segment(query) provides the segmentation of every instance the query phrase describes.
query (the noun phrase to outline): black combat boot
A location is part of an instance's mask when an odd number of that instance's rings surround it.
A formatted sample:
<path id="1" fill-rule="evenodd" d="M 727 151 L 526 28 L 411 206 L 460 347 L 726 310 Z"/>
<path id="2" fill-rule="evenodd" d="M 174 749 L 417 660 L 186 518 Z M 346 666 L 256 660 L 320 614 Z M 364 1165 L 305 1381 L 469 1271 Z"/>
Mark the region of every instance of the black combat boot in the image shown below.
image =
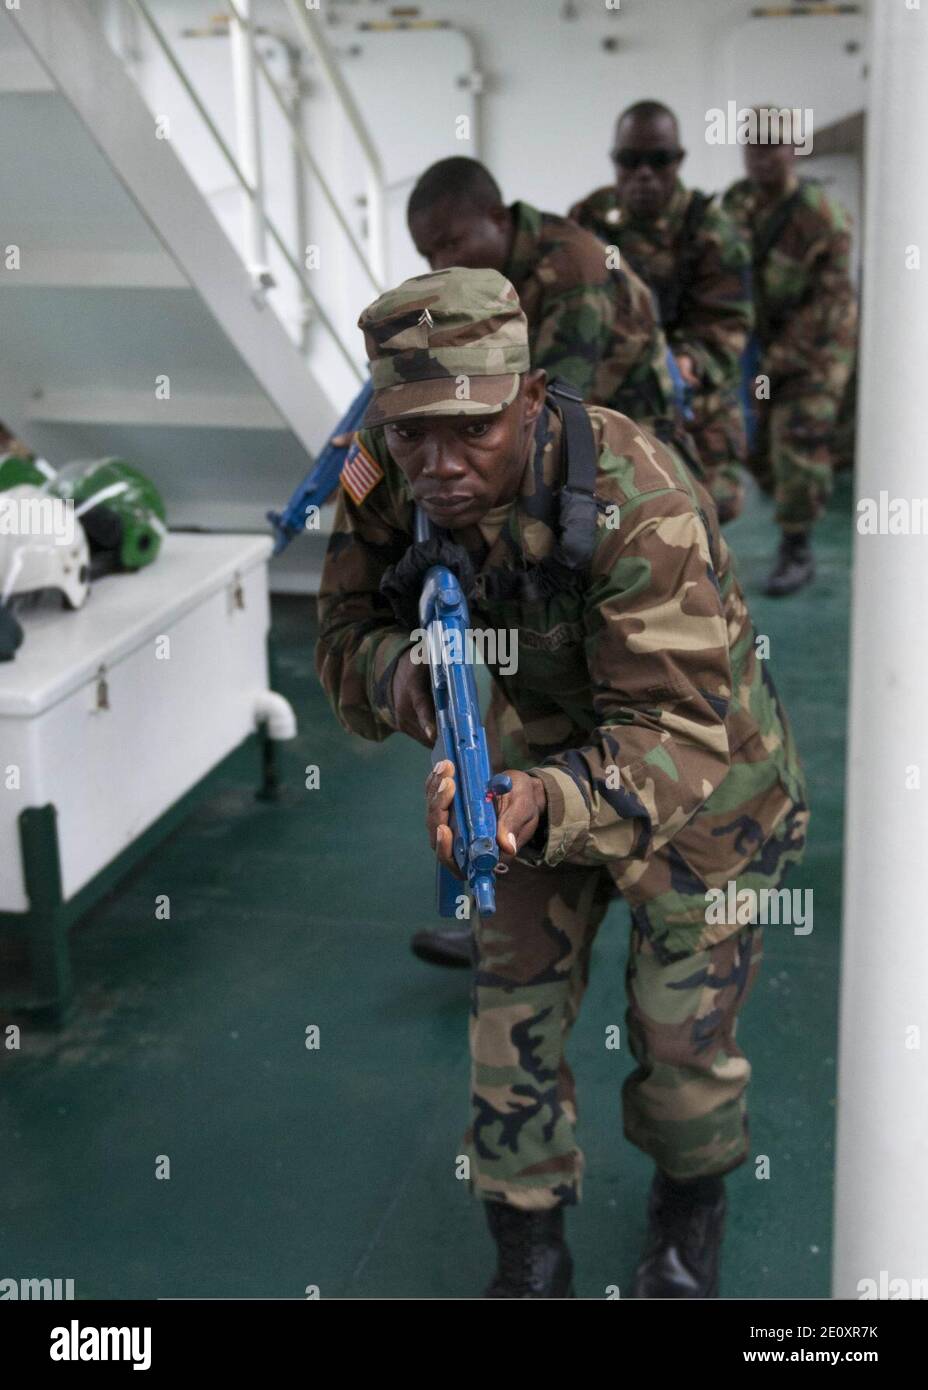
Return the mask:
<path id="1" fill-rule="evenodd" d="M 410 940 L 411 949 L 417 957 L 429 963 L 449 967 L 471 967 L 474 963 L 474 934 L 470 924 L 461 927 L 433 928 L 418 931 Z"/>
<path id="2" fill-rule="evenodd" d="M 648 1232 L 644 1254 L 636 1272 L 633 1296 L 640 1298 L 718 1298 L 720 1258 L 726 1205 L 724 1182 L 721 1177 L 706 1177 L 679 1184 L 658 1169 L 651 1187 L 648 1211 Z"/>
<path id="3" fill-rule="evenodd" d="M 537 1299 L 548 1298 L 573 1298 L 573 1262 L 564 1238 L 564 1206 L 544 1211 L 524 1211 L 500 1202 L 485 1202 L 488 1224 L 497 1244 L 498 1254 L 497 1272 L 483 1297 L 490 1298 Z"/>
<path id="4" fill-rule="evenodd" d="M 777 559 L 766 581 L 765 591 L 768 596 L 784 596 L 794 592 L 812 580 L 815 574 L 815 564 L 808 533 L 804 532 L 783 533 Z"/>

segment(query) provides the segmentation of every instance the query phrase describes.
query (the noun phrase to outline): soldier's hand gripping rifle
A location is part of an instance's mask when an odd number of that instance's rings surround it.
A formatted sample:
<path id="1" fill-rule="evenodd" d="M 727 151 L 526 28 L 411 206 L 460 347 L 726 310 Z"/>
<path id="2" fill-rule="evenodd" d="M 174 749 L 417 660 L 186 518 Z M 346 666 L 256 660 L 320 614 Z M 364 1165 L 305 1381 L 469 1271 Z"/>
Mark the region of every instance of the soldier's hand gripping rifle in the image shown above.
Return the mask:
<path id="1" fill-rule="evenodd" d="M 492 775 L 472 664 L 467 659 L 470 618 L 465 594 L 456 575 L 445 565 L 435 564 L 426 571 L 419 602 L 420 627 L 425 630 L 437 731 L 432 764 L 448 759 L 454 766 L 455 794 L 450 816 L 454 859 L 483 917 L 495 912 L 495 876 L 498 864 L 496 797 L 512 790 L 512 780 L 504 774 Z M 455 917 L 461 882 L 441 863 L 437 869 L 437 910 L 442 917 Z M 436 535 L 425 513 L 416 508 L 415 542 L 431 541 Z"/>
<path id="2" fill-rule="evenodd" d="M 345 435 L 352 436 L 359 428 L 374 391 L 369 378 L 336 427 L 310 471 L 297 488 L 282 512 L 268 512 L 267 517 L 275 532 L 274 556 L 280 554 L 295 536 L 305 531 L 307 515 L 312 506 L 321 507 L 328 499 L 337 485 L 350 445 L 337 445 L 332 441 Z"/>

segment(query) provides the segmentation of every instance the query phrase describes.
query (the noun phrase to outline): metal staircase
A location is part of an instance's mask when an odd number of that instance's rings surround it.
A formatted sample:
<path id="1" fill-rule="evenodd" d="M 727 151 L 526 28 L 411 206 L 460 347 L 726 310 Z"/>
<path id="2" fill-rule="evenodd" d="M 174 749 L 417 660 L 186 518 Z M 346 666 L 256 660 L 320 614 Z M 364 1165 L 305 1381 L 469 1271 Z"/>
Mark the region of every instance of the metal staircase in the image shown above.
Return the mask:
<path id="1" fill-rule="evenodd" d="M 366 240 L 351 227 L 299 127 L 299 87 L 279 82 L 258 51 L 247 0 L 229 3 L 217 36 L 227 39 L 232 61 L 224 114 L 234 116 L 235 138 L 189 79 L 173 42 L 143 0 L 93 6 L 88 0 L 38 0 L 0 13 L 0 305 L 5 333 L 0 368 L 0 418 L 55 466 L 77 457 L 119 453 L 149 471 L 165 493 L 173 526 L 260 531 L 266 509 L 285 501 L 363 379 L 362 343 L 352 324 L 358 305 L 378 292 L 384 263 L 383 180 L 376 152 L 314 16 L 301 4 L 285 4 L 291 33 L 315 55 L 314 72 L 328 82 L 352 129 L 367 172 Z M 262 171 L 261 138 L 269 107 L 288 131 L 295 165 L 327 210 L 326 252 L 337 273 L 321 274 L 311 262 L 303 210 L 292 206 L 286 225 L 270 211 Z M 178 98 L 169 111 L 150 109 L 132 76 L 133 46 L 140 32 L 166 56 Z M 198 121 L 197 139 L 209 142 L 233 194 L 218 210 L 184 164 L 185 141 Z M 291 548 L 272 580 L 277 588 L 313 588 L 321 557 L 321 537 Z"/>

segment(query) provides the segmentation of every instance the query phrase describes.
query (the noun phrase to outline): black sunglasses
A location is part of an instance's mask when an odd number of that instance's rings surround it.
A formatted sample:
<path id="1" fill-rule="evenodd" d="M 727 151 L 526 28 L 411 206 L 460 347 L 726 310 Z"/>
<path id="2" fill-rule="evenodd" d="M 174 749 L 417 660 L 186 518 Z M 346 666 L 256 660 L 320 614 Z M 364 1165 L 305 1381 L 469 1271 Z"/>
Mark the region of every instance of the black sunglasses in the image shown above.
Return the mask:
<path id="1" fill-rule="evenodd" d="M 646 164 L 655 169 L 662 169 L 667 168 L 682 158 L 684 150 L 657 149 L 650 151 L 637 151 L 616 149 L 611 152 L 611 157 L 614 163 L 626 170 L 634 170 Z"/>

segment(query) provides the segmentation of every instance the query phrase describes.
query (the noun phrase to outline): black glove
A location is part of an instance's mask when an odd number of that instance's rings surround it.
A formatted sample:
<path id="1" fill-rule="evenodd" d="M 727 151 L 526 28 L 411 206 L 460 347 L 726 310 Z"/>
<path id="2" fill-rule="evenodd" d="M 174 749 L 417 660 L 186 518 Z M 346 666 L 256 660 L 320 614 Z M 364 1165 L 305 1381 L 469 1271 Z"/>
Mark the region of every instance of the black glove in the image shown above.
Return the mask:
<path id="1" fill-rule="evenodd" d="M 435 565 L 445 566 L 456 576 L 466 599 L 470 604 L 475 590 L 475 575 L 471 558 L 463 547 L 446 538 L 434 536 L 428 540 L 411 545 L 400 560 L 386 571 L 381 580 L 380 591 L 390 603 L 398 622 L 402 627 L 412 630 L 419 627 L 419 600 L 427 571 Z"/>

